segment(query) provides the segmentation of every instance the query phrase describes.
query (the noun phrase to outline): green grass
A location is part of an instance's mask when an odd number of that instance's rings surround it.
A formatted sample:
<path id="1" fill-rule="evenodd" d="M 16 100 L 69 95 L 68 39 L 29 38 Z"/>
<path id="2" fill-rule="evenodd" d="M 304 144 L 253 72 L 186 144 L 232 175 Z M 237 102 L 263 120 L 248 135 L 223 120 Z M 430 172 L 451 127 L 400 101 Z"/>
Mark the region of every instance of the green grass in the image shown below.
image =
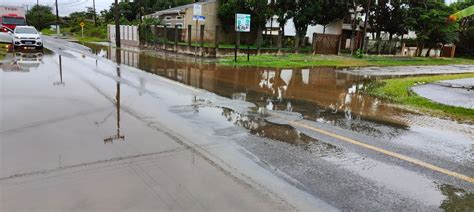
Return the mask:
<path id="1" fill-rule="evenodd" d="M 103 42 L 108 40 L 104 38 L 95 37 L 85 36 L 83 37 L 79 36 L 74 37 L 78 40 L 78 42 L 84 43 L 97 42 Z"/>
<path id="2" fill-rule="evenodd" d="M 448 80 L 464 78 L 474 77 L 474 73 L 470 73 L 466 74 L 444 75 L 426 76 L 390 79 L 383 80 L 374 84 L 367 89 L 367 93 L 373 96 L 416 109 L 423 112 L 426 112 L 443 116 L 448 116 L 460 120 L 465 120 L 474 121 L 474 109 L 470 109 L 445 105 L 433 102 L 416 94 L 409 89 L 416 84 L 433 82 L 443 80 Z"/>
<path id="3" fill-rule="evenodd" d="M 286 68 L 322 66 L 347 67 L 380 66 L 393 66 L 416 65 L 437 65 L 460 64 L 474 64 L 474 60 L 462 58 L 445 58 L 405 57 L 383 56 L 366 56 L 363 58 L 356 58 L 348 56 L 324 55 L 300 54 L 287 54 L 285 55 L 251 55 L 248 63 L 246 57 L 247 56 L 239 56 L 237 62 L 234 62 L 234 58 L 230 56 L 220 59 L 219 63 L 224 65 L 251 66 L 265 67 Z"/>
<path id="4" fill-rule="evenodd" d="M 7 53 L 8 52 L 7 45 L 9 44 L 0 43 L 0 60 L 4 60 L 3 59 Z"/>
<path id="5" fill-rule="evenodd" d="M 72 33 L 71 32 L 71 28 L 61 28 L 61 33 L 64 34 L 62 33 L 66 34 L 66 37 L 70 37 L 70 38 L 78 40 L 78 42 L 84 43 L 95 42 L 101 42 L 106 41 L 106 38 L 99 37 L 87 35 L 86 31 L 85 30 L 84 37 L 81 37 L 80 33 L 79 35 Z M 56 34 L 56 32 L 51 30 L 48 28 L 41 30 L 42 34 L 45 35 L 52 35 Z"/>

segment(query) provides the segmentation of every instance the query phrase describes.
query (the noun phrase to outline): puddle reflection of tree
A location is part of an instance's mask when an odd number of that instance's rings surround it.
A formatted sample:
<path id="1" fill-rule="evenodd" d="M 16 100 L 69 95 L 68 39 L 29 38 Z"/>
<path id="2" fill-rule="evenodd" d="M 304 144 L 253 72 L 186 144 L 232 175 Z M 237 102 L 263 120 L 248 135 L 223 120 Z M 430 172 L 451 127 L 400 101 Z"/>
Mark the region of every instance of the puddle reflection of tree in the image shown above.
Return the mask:
<path id="1" fill-rule="evenodd" d="M 243 115 L 236 112 L 230 109 L 226 108 L 222 108 L 222 115 L 230 122 L 238 126 L 244 127 L 246 129 L 253 135 L 287 143 L 297 146 L 301 147 L 306 150 L 312 153 L 326 154 L 333 151 L 336 155 L 342 153 L 342 149 L 338 148 L 334 145 L 323 142 L 308 136 L 289 125 L 271 123 L 267 121 L 263 118 L 257 115 Z"/>
<path id="2" fill-rule="evenodd" d="M 462 189 L 454 187 L 455 186 L 449 185 L 444 184 L 439 186 L 439 188 L 443 195 L 445 195 L 447 198 L 441 203 L 440 208 L 446 211 L 474 211 L 474 194 L 466 191 Z"/>
<path id="3" fill-rule="evenodd" d="M 126 136 L 122 135 L 121 136 L 120 128 L 121 130 L 120 121 L 120 97 L 121 99 L 120 87 L 121 85 L 119 80 L 117 80 L 116 83 L 116 100 L 115 104 L 116 110 L 116 116 L 117 130 L 116 134 L 115 134 L 104 139 L 105 144 L 109 143 L 113 143 L 115 141 L 124 141 Z M 120 79 L 121 77 L 121 72 L 120 67 L 121 55 L 120 50 L 116 51 L 117 70 L 116 68 L 117 78 Z"/>

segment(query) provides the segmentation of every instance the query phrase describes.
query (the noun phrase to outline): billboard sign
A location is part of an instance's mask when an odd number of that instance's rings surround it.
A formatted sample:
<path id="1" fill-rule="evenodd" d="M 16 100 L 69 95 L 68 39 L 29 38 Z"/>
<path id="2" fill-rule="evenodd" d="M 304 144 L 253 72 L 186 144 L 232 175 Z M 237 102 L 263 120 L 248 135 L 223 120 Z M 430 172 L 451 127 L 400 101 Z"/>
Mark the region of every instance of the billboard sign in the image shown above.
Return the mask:
<path id="1" fill-rule="evenodd" d="M 238 32 L 250 32 L 251 15 L 249 14 L 241 14 L 237 13 L 235 17 L 235 30 Z"/>

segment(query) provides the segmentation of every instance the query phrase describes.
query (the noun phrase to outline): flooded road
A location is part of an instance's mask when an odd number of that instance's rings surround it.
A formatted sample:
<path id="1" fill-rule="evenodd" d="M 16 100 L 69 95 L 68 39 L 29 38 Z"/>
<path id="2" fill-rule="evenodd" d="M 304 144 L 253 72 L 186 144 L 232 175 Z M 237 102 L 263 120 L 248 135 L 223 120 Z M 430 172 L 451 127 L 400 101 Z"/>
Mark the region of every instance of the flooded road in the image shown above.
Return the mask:
<path id="1" fill-rule="evenodd" d="M 79 50 L 69 43 L 65 44 L 47 40 L 49 50 L 42 55 L 23 57 L 38 61 L 32 66 L 22 66 L 12 54 L 3 62 L 1 76 L 2 124 L 0 128 L 2 161 L 0 181 L 3 209 L 26 210 L 36 208 L 55 210 L 85 209 L 112 210 L 160 208 L 164 210 L 221 210 L 226 207 L 241 210 L 348 210 L 362 211 L 371 210 L 472 210 L 474 183 L 468 180 L 474 176 L 474 129 L 472 125 L 412 113 L 365 95 L 361 91 L 375 79 L 343 73 L 329 68 L 291 69 L 236 68 L 196 63 L 192 60 L 129 50 L 116 51 L 108 47 L 93 46 L 93 54 Z M 422 161 L 440 169 L 434 169 L 406 159 L 407 157 Z M 31 205 L 20 204 L 20 198 L 34 200 Z M 59 199 L 49 205 L 45 199 Z M 120 66 L 108 60 L 116 61 L 118 53 Z M 467 178 L 452 176 L 451 171 Z"/>

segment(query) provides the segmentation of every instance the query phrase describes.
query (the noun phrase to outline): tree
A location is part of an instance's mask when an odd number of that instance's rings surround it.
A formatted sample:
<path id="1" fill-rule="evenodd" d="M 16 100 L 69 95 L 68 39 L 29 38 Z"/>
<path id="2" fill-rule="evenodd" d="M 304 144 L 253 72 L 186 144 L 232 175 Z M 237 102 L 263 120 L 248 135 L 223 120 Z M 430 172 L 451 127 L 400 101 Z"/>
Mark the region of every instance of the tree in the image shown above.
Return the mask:
<path id="1" fill-rule="evenodd" d="M 426 47 L 429 48 L 426 55 L 427 57 L 429 54 L 431 49 L 440 47 L 445 44 L 452 43 L 458 40 L 458 22 L 451 22 L 447 21 L 447 17 L 453 13 L 453 9 L 448 7 L 445 3 L 434 0 L 425 0 L 423 1 L 410 1 L 409 6 L 409 15 L 407 20 L 411 29 L 414 30 L 417 36 L 418 48 L 417 55 L 421 57 L 421 50 Z"/>
<path id="2" fill-rule="evenodd" d="M 30 9 L 26 15 L 26 17 L 28 24 L 33 26 L 37 28 L 39 30 L 41 30 L 48 27 L 52 24 L 54 24 L 56 20 L 56 16 L 52 13 L 52 8 L 48 6 L 40 5 L 36 5 L 31 9 Z"/>
<path id="3" fill-rule="evenodd" d="M 474 56 L 474 15 L 469 15 L 471 16 L 464 17 L 457 20 L 458 23 L 460 27 L 459 28 L 459 34 L 460 34 L 458 43 L 457 41 L 456 44 L 456 52 L 462 54 L 467 55 Z M 474 5 L 474 0 L 466 0 L 466 1 L 454 3 L 449 6 L 453 9 L 453 10 L 457 12 L 465 9 L 473 5 Z"/>
<path id="4" fill-rule="evenodd" d="M 384 6 L 384 13 L 383 17 L 386 20 L 380 23 L 380 28 L 389 34 L 389 53 L 392 49 L 392 43 L 393 35 L 402 35 L 408 31 L 405 21 L 407 17 L 408 13 L 408 8 L 402 0 L 392 0 Z"/>
<path id="5" fill-rule="evenodd" d="M 282 31 L 282 36 L 286 35 L 285 34 L 284 27 L 289 19 L 291 19 L 290 14 L 289 15 L 291 8 L 294 8 L 295 1 L 293 0 L 276 0 L 275 3 L 275 15 L 279 16 L 278 17 L 277 20 Z"/>
<path id="6" fill-rule="evenodd" d="M 268 4 L 268 0 L 249 0 L 248 3 L 249 10 L 252 17 L 253 22 L 256 27 L 257 37 L 257 49 L 258 53 L 260 53 L 260 49 L 263 38 L 262 34 L 263 30 L 266 26 L 267 21 L 273 14 L 273 12 Z"/>
<path id="7" fill-rule="evenodd" d="M 223 29 L 226 31 L 235 28 L 235 13 L 243 13 L 250 14 L 252 18 L 251 31 L 256 32 L 257 34 L 257 40 L 256 44 L 259 52 L 262 41 L 262 34 L 268 19 L 273 15 L 271 8 L 268 4 L 268 0 L 220 0 L 218 8 L 218 17 L 221 22 L 225 27 Z"/>
<path id="8" fill-rule="evenodd" d="M 170 8 L 187 4 L 190 4 L 194 2 L 194 0 L 161 0 L 151 1 L 147 0 L 149 1 L 145 1 L 147 5 L 146 6 L 145 13 L 151 13 L 155 11 L 158 11 Z"/>
<path id="9" fill-rule="evenodd" d="M 294 23 L 296 32 L 295 41 L 295 52 L 299 51 L 299 48 L 304 45 L 304 40 L 309 25 L 316 24 L 316 21 L 321 14 L 322 6 L 321 0 L 297 0 L 289 12 L 290 17 L 293 18 Z"/>
<path id="10" fill-rule="evenodd" d="M 346 2 L 343 0 L 323 0 L 322 3 L 321 15 L 317 17 L 316 23 L 322 25 L 323 27 L 323 34 L 325 34 L 326 28 L 329 24 L 337 20 L 343 19 L 347 14 L 348 12 L 346 5 L 347 6 Z"/>

